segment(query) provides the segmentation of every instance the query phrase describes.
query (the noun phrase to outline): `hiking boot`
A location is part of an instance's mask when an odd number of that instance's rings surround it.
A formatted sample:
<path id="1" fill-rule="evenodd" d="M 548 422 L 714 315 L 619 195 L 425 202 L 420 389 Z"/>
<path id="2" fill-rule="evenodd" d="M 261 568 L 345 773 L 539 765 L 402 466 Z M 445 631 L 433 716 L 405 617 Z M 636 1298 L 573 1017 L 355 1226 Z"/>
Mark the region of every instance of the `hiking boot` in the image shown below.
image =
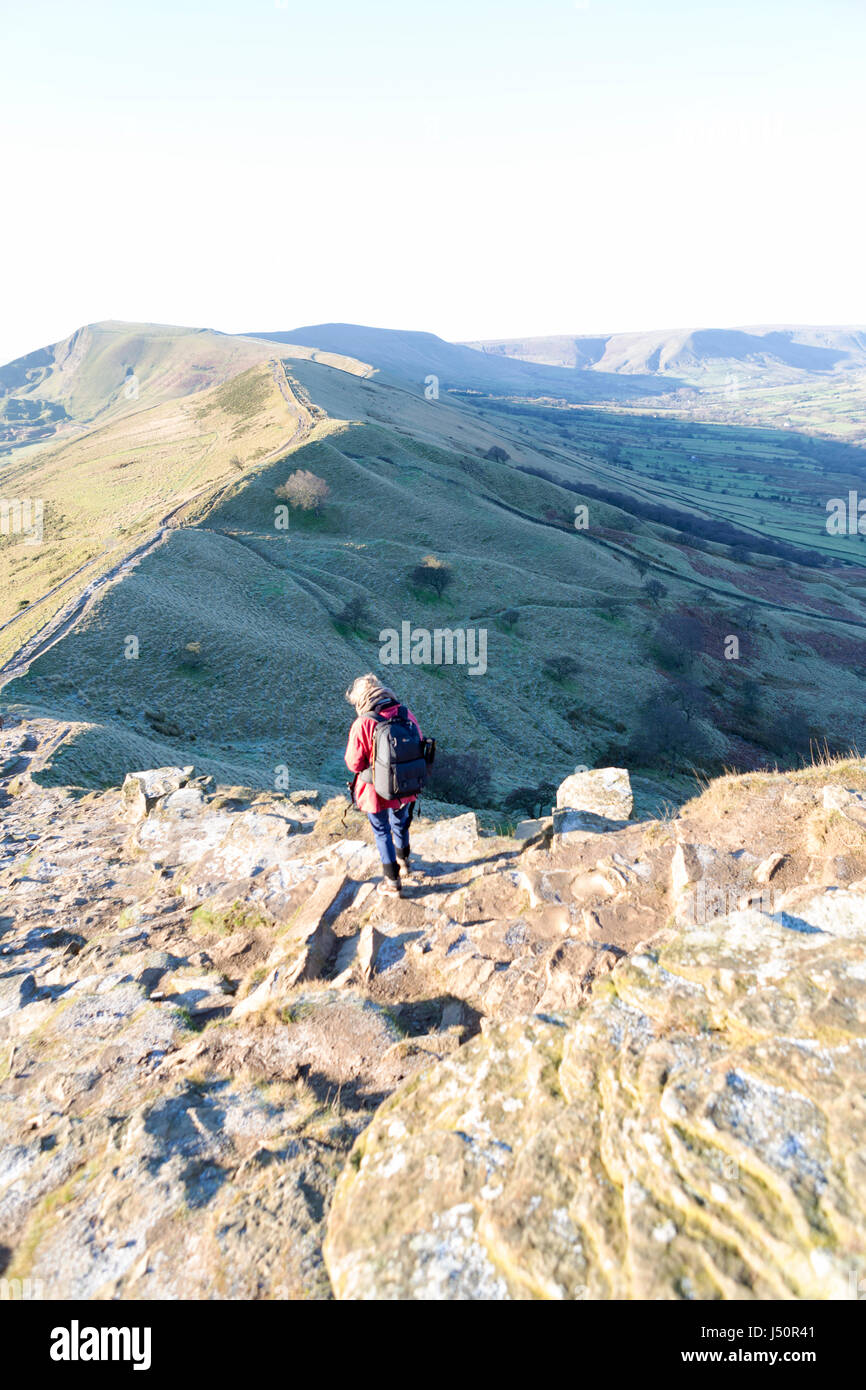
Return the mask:
<path id="1" fill-rule="evenodd" d="M 420 884 L 423 878 L 423 872 L 418 868 L 417 863 L 413 863 L 410 859 L 400 859 L 401 878 L 402 884 L 412 885 L 416 885 Z"/>
<path id="2" fill-rule="evenodd" d="M 378 893 L 384 896 L 395 897 L 403 897 L 399 878 L 395 881 L 388 878 L 383 878 L 377 885 L 377 889 Z"/>

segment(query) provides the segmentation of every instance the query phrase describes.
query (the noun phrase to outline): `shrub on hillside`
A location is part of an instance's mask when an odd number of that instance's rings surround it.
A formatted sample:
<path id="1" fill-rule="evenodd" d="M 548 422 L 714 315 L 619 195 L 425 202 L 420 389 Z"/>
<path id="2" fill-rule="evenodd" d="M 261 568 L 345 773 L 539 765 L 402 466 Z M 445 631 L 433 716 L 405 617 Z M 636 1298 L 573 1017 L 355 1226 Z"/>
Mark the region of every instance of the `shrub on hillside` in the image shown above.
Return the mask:
<path id="1" fill-rule="evenodd" d="M 477 807 L 487 806 L 492 776 L 491 767 L 480 755 L 472 751 L 437 753 L 429 783 L 429 791 L 433 797 L 448 802 Z"/>
<path id="2" fill-rule="evenodd" d="M 752 738 L 784 765 L 793 767 L 811 760 L 813 746 L 822 744 L 821 733 L 809 724 L 802 711 L 795 707 L 786 710 L 766 711 L 758 717 L 757 728 Z"/>
<path id="3" fill-rule="evenodd" d="M 370 619 L 370 615 L 366 600 L 361 595 L 350 597 L 334 618 L 335 626 L 341 631 L 361 632 Z"/>
<path id="4" fill-rule="evenodd" d="M 613 595 L 604 595 L 597 601 L 597 611 L 603 620 L 609 622 L 615 622 L 624 615 L 624 602 L 620 597 Z"/>
<path id="5" fill-rule="evenodd" d="M 330 489 L 325 481 L 310 471 L 299 469 L 289 476 L 286 482 L 275 489 L 275 494 L 278 498 L 285 499 L 293 507 L 301 510 L 318 512 L 320 506 L 330 494 Z"/>
<path id="6" fill-rule="evenodd" d="M 667 587 L 657 579 L 653 578 L 646 581 L 642 586 L 643 595 L 655 605 L 668 593 Z"/>
<path id="7" fill-rule="evenodd" d="M 649 652 L 658 667 L 667 672 L 683 672 L 690 669 L 703 644 L 703 631 L 698 620 L 686 614 L 675 614 L 652 633 L 647 644 Z"/>
<path id="8" fill-rule="evenodd" d="M 538 814 L 544 814 L 551 806 L 556 793 L 556 785 L 547 781 L 536 787 L 525 786 L 516 788 L 507 794 L 502 803 L 502 809 L 512 815 L 531 818 Z"/>
<path id="9" fill-rule="evenodd" d="M 420 564 L 412 567 L 408 573 L 409 582 L 413 587 L 430 591 L 440 598 L 453 581 L 453 573 L 450 566 L 433 555 L 426 555 Z"/>
<path id="10" fill-rule="evenodd" d="M 639 712 L 639 724 L 625 751 L 626 757 L 631 763 L 639 766 L 663 768 L 673 771 L 684 771 L 691 762 L 699 766 L 710 754 L 709 743 L 703 731 L 668 694 L 659 694 L 646 701 Z"/>
<path id="11" fill-rule="evenodd" d="M 550 679 L 560 683 L 577 675 L 580 669 L 579 664 L 575 659 L 567 655 L 558 655 L 545 659 L 543 666 L 544 674 Z"/>

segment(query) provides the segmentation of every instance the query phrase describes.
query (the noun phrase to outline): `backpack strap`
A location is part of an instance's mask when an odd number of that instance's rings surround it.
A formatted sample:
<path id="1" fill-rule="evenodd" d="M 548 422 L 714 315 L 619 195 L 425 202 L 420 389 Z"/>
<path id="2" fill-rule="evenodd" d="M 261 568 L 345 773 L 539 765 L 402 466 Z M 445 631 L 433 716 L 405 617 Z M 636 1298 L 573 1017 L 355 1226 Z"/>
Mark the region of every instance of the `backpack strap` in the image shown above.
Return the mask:
<path id="1" fill-rule="evenodd" d="M 359 783 L 373 784 L 374 772 L 372 762 L 369 766 L 356 775 Z M 382 719 L 380 715 L 374 711 L 371 712 L 363 717 L 372 719 L 376 725 L 390 721 Z M 373 738 L 373 751 L 375 754 L 375 739 L 376 735 L 374 729 Z"/>

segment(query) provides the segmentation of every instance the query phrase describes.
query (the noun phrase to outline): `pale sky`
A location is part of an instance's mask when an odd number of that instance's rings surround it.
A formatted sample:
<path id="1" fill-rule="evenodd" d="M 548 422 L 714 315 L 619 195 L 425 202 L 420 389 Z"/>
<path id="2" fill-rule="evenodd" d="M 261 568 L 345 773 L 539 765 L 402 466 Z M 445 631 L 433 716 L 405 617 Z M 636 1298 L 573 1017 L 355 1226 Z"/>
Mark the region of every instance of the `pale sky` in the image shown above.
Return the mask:
<path id="1" fill-rule="evenodd" d="M 866 323 L 863 241 L 865 0 L 435 0 L 140 0 L 2 0 L 3 268 L 0 363 L 63 337 L 83 323 L 110 318 L 206 326 L 228 331 L 273 330 L 332 320 L 433 331 L 448 339 L 770 323 Z"/>

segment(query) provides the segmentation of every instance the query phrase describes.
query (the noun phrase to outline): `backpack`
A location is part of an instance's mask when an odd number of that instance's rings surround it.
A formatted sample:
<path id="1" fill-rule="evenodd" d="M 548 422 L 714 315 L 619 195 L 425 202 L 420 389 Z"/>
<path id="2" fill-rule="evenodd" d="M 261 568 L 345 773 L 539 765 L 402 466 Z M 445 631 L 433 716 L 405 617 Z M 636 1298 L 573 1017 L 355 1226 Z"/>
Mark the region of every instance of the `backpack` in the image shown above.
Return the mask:
<path id="1" fill-rule="evenodd" d="M 432 763 L 435 752 L 435 740 L 422 738 L 405 705 L 398 705 L 396 716 L 386 719 L 375 713 L 368 716 L 376 721 L 376 727 L 373 734 L 370 766 L 358 775 L 358 781 L 370 783 L 379 797 L 387 801 L 417 795 L 426 785 L 428 766 Z"/>

